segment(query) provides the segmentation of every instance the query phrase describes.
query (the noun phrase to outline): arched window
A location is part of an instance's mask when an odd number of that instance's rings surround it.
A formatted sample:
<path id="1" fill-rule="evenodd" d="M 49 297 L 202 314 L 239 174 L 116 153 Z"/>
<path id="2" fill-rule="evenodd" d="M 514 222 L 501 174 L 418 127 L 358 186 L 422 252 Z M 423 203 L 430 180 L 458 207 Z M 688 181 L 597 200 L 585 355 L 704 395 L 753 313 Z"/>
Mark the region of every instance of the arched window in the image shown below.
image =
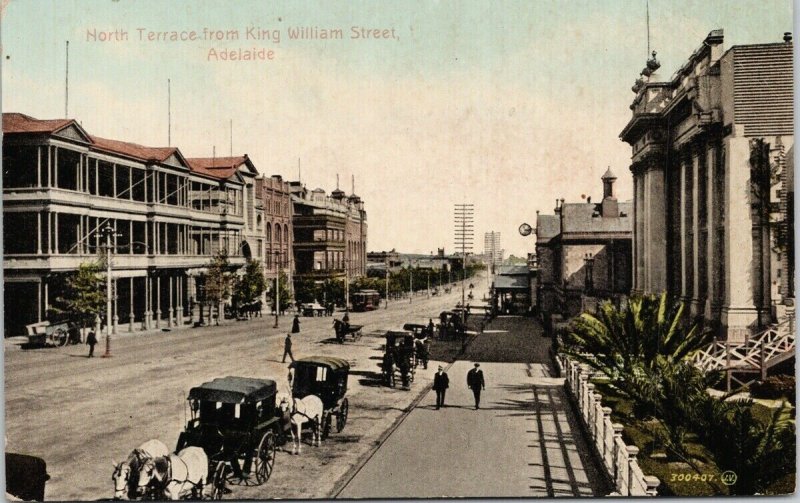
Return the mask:
<path id="1" fill-rule="evenodd" d="M 266 228 L 266 242 L 271 245 L 272 237 L 272 225 L 269 223 L 267 223 Z"/>
<path id="2" fill-rule="evenodd" d="M 278 246 L 279 249 L 282 241 L 281 236 L 281 226 L 278 224 L 276 224 L 275 229 L 275 233 L 276 243 Z"/>
<path id="3" fill-rule="evenodd" d="M 258 214 L 256 218 L 256 228 L 257 230 L 261 230 L 262 224 L 262 218 L 260 214 Z"/>

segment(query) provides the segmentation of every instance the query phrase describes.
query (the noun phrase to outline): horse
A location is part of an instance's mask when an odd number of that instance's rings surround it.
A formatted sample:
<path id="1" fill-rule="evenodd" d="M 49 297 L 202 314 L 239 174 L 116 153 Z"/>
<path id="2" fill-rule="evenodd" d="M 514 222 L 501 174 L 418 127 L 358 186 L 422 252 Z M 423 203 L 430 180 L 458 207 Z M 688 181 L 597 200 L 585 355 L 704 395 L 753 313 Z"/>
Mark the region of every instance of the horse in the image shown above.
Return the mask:
<path id="1" fill-rule="evenodd" d="M 292 437 L 292 453 L 298 455 L 301 453 L 302 437 L 302 428 L 304 423 L 308 421 L 312 427 L 312 445 L 320 446 L 321 442 L 321 433 L 324 410 L 324 406 L 320 398 L 314 395 L 309 395 L 301 399 L 292 398 L 291 422 L 290 432 Z M 280 399 L 280 410 L 283 412 L 288 409 L 288 401 L 285 396 Z"/>
<path id="2" fill-rule="evenodd" d="M 126 499 L 130 499 L 137 496 L 138 477 L 141 466 L 149 459 L 168 455 L 170 451 L 164 443 L 156 439 L 152 439 L 142 444 L 131 452 L 126 460 L 118 463 L 112 462 L 114 470 L 112 474 L 112 479 L 114 483 L 114 500 Z"/>
<path id="3" fill-rule="evenodd" d="M 196 447 L 186 447 L 176 454 L 171 454 L 147 460 L 140 469 L 138 487 L 143 494 L 149 486 L 154 483 L 162 494 L 156 494 L 156 499 L 177 500 L 183 498 L 190 490 L 192 499 L 200 499 L 203 495 L 203 489 L 207 481 L 209 464 L 207 456 L 202 448 Z"/>

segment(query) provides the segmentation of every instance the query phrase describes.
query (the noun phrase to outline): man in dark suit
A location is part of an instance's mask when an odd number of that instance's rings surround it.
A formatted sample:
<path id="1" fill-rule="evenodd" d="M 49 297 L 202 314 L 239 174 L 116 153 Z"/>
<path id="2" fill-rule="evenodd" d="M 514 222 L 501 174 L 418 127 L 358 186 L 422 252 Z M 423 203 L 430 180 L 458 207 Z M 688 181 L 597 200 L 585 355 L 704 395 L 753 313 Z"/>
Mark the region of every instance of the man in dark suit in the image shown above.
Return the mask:
<path id="1" fill-rule="evenodd" d="M 479 367 L 480 367 L 480 363 L 475 363 L 474 368 L 469 371 L 467 375 L 467 384 L 470 389 L 472 389 L 475 400 L 475 409 L 479 409 L 481 389 L 485 389 L 485 382 L 483 374 Z"/>
<path id="2" fill-rule="evenodd" d="M 433 389 L 436 391 L 436 408 L 437 410 L 444 406 L 445 397 L 446 391 L 449 386 L 449 379 L 447 374 L 443 371 L 443 367 L 439 366 L 437 372 L 434 377 Z"/>

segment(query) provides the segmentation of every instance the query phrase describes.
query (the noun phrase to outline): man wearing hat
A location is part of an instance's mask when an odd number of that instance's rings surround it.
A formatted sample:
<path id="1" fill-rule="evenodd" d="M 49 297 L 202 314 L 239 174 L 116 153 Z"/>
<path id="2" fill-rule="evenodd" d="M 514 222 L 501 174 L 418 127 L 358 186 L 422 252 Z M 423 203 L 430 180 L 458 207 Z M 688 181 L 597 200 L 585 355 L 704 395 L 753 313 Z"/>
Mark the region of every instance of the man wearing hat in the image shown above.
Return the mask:
<path id="1" fill-rule="evenodd" d="M 467 386 L 472 389 L 475 400 L 475 409 L 479 409 L 481 389 L 485 389 L 485 383 L 483 373 L 480 369 L 480 364 L 475 362 L 474 368 L 469 371 L 467 375 Z"/>
<path id="2" fill-rule="evenodd" d="M 436 391 L 436 408 L 437 410 L 444 406 L 445 396 L 446 390 L 449 386 L 449 379 L 447 374 L 443 371 L 443 367 L 439 366 L 437 372 L 434 377 L 433 389 Z"/>

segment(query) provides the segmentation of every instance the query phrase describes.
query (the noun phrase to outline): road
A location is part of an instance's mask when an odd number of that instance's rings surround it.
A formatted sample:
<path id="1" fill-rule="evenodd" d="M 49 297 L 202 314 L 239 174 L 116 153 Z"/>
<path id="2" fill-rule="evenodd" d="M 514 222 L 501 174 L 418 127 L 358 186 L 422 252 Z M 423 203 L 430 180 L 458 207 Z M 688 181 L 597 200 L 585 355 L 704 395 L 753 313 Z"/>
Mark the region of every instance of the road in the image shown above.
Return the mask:
<path id="1" fill-rule="evenodd" d="M 551 339 L 543 338 L 538 323 L 524 318 L 500 317 L 473 342 L 464 360 L 457 361 L 447 370 L 451 385 L 446 396 L 446 407 L 435 410 L 435 392 L 428 393 L 421 402 L 403 421 L 337 496 L 341 498 L 511 497 L 567 496 L 599 496 L 607 494 L 607 488 L 588 453 L 563 390 L 563 379 L 552 378 L 546 354 Z M 479 360 L 487 382 L 479 410 L 475 410 L 472 393 L 466 386 L 466 372 Z"/>
<path id="2" fill-rule="evenodd" d="M 46 487 L 46 499 L 81 500 L 111 497 L 111 462 L 123 459 L 134 447 L 151 438 L 159 438 L 169 446 L 174 445 L 185 423 L 185 396 L 190 388 L 213 378 L 228 375 L 276 379 L 280 387 L 286 387 L 287 365 L 280 362 L 285 334 L 291 324 L 291 317 L 282 318 L 280 330 L 271 328 L 274 318 L 267 317 L 254 320 L 228 323 L 220 326 L 133 334 L 112 339 L 112 358 L 86 358 L 87 346 L 71 346 L 55 349 L 22 350 L 10 341 L 5 341 L 5 420 L 9 451 L 39 456 L 46 460 L 51 478 Z M 372 449 L 383 433 L 402 415 L 433 376 L 420 373 L 410 392 L 379 386 L 379 366 L 384 341 L 380 333 L 408 322 L 422 322 L 453 306 L 460 298 L 459 288 L 448 295 L 392 302 L 387 310 L 351 314 L 352 324 L 363 324 L 366 335 L 357 342 L 349 340 L 342 346 L 334 342 L 331 318 L 302 318 L 302 333 L 293 338 L 295 358 L 313 354 L 342 356 L 352 364 L 348 390 L 351 409 L 346 430 L 332 435 L 320 448 L 306 447 L 302 456 L 279 453 L 271 480 L 262 487 L 233 487 L 233 498 L 326 498 L 338 480 Z M 102 353 L 104 338 L 96 351 Z"/>

